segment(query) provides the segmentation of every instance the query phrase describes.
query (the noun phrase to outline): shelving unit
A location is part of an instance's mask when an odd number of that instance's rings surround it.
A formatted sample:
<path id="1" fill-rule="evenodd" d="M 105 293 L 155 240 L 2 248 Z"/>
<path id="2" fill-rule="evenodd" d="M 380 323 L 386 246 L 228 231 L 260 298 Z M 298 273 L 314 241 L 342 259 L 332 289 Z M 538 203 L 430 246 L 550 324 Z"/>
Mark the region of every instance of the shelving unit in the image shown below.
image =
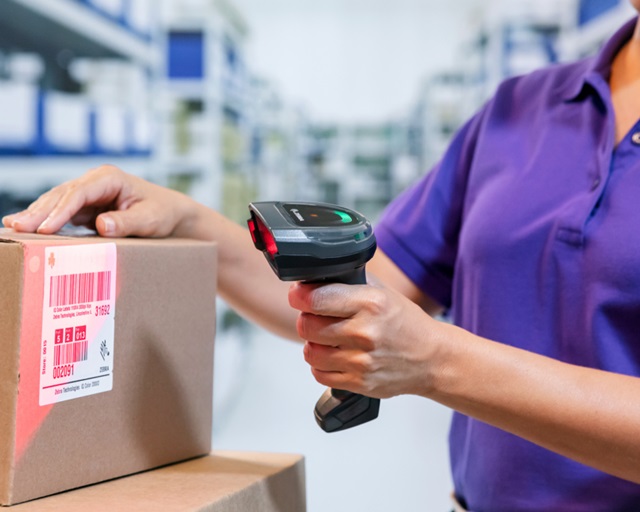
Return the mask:
<path id="1" fill-rule="evenodd" d="M 77 0 L 3 0 L 0 21 L 0 45 L 7 44 L 43 55 L 55 54 L 61 51 L 70 51 L 80 56 L 99 58 L 116 57 L 134 60 L 150 68 L 156 67 L 160 61 L 160 53 L 155 45 L 147 39 Z"/>
<path id="2" fill-rule="evenodd" d="M 564 34 L 560 42 L 559 49 L 562 60 L 574 60 L 592 54 L 621 26 L 627 21 L 637 14 L 631 6 L 628 1 L 621 1 L 616 5 L 603 12 L 598 16 L 582 24 L 578 13 L 576 13 L 575 23 L 573 27 Z"/>
<path id="3" fill-rule="evenodd" d="M 132 174 L 147 178 L 151 175 L 153 163 L 148 157 L 123 157 L 107 159 L 101 156 L 60 156 L 56 157 L 0 157 L 0 190 L 7 191 L 13 191 L 27 196 L 31 191 L 39 189 L 47 189 L 60 183 L 77 177 L 89 170 L 105 164 L 115 165 L 126 170 Z"/>
<path id="4" fill-rule="evenodd" d="M 186 8 L 179 2 L 169 0 L 162 3 L 161 46 L 166 57 L 156 84 L 162 110 L 159 117 L 160 141 L 158 156 L 159 166 L 169 181 L 204 204 L 220 210 L 237 221 L 242 214 L 236 205 L 245 203 L 255 197 L 255 180 L 249 165 L 250 137 L 247 100 L 249 80 L 243 53 L 243 44 L 247 29 L 243 19 L 231 4 L 222 1 L 197 3 L 197 7 Z"/>
<path id="5" fill-rule="evenodd" d="M 251 81 L 250 107 L 251 143 L 250 151 L 251 159 L 250 163 L 257 180 L 257 198 L 261 200 L 302 200 L 311 201 L 319 199 L 316 180 L 307 164 L 307 156 L 309 151 L 308 122 L 305 114 L 301 109 L 286 102 L 272 85 L 268 81 L 255 78 Z"/>
<path id="6" fill-rule="evenodd" d="M 441 157 L 454 133 L 493 93 L 498 84 L 508 77 L 529 72 L 537 68 L 558 62 L 572 61 L 595 53 L 618 28 L 637 14 L 626 0 L 568 0 L 543 2 L 538 0 L 511 3 L 507 1 L 496 4 L 485 12 L 484 18 L 473 20 L 466 40 L 460 45 L 458 66 L 451 71 L 435 74 L 426 80 L 411 115 L 412 138 L 411 151 L 418 159 L 422 169 L 426 171 Z"/>
<path id="7" fill-rule="evenodd" d="M 308 165 L 318 180 L 319 200 L 340 204 L 356 209 L 375 222 L 382 210 L 410 179 L 406 177 L 407 162 L 414 160 L 410 150 L 410 138 L 411 128 L 409 123 L 388 122 L 375 125 L 355 125 L 351 126 L 321 125 L 311 126 L 309 133 L 310 143 L 308 155 Z"/>
<path id="8" fill-rule="evenodd" d="M 133 156 L 134 150 L 110 152 L 107 146 L 101 148 L 93 139 L 80 149 L 68 149 L 53 150 L 45 123 L 49 101 L 59 101 L 58 113 L 64 112 L 66 124 L 81 112 L 87 112 L 81 128 L 63 128 L 86 132 L 87 141 L 100 130 L 97 117 L 101 107 L 90 98 L 83 85 L 73 76 L 72 67 L 79 59 L 90 59 L 94 62 L 125 62 L 143 69 L 141 73 L 153 77 L 157 71 L 161 56 L 154 34 L 144 34 L 126 23 L 126 18 L 116 19 L 87 3 L 76 0 L 4 0 L 0 6 L 0 84 L 12 84 L 30 93 L 22 96 L 29 99 L 24 108 L 3 111 L 5 116 L 20 116 L 14 120 L 6 120 L 14 125 L 25 122 L 25 115 L 33 116 L 28 122 L 32 133 L 15 149 L 0 151 L 0 184 L 4 200 L 0 202 L 0 213 L 4 213 L 14 197 L 16 204 L 27 203 L 52 186 L 82 174 L 87 170 L 105 163 L 121 166 L 130 172 L 153 179 L 152 156 L 148 154 Z M 29 78 L 8 76 L 5 59 L 16 54 L 30 56 L 31 63 L 41 62 L 42 73 Z M 151 118 L 153 113 L 150 106 L 136 105 L 137 112 Z M 133 126 L 132 116 L 125 121 Z"/>
<path id="9" fill-rule="evenodd" d="M 411 146 L 411 153 L 417 160 L 419 167 L 424 170 L 431 168 L 441 157 L 455 132 L 473 112 L 477 104 L 470 83 L 471 78 L 466 75 L 467 69 L 462 68 L 437 74 L 429 78 L 421 88 L 418 102 L 414 110 L 411 123 L 415 139 Z"/>

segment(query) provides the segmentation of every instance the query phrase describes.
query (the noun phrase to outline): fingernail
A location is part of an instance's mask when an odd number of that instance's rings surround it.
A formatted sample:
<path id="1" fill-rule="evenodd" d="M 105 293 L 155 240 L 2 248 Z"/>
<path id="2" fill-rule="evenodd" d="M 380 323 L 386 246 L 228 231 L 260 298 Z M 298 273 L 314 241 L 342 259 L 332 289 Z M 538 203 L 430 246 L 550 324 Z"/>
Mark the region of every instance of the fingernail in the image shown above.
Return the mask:
<path id="1" fill-rule="evenodd" d="M 7 215 L 2 218 L 2 222 L 5 227 L 12 227 L 14 216 L 15 215 Z"/>
<path id="2" fill-rule="evenodd" d="M 15 227 L 18 224 L 28 219 L 30 215 L 30 213 L 26 211 L 21 212 L 9 215 L 5 218 L 8 218 L 10 223 L 11 223 L 11 227 Z"/>
<path id="3" fill-rule="evenodd" d="M 50 219 L 49 217 L 43 221 L 38 227 L 36 230 L 39 233 L 47 228 L 48 224 L 50 223 Z"/>
<path id="4" fill-rule="evenodd" d="M 27 213 L 23 211 L 24 212 L 19 212 L 7 215 L 3 218 L 3 221 L 7 220 L 12 223 L 21 220 L 27 216 Z"/>
<path id="5" fill-rule="evenodd" d="M 115 222 L 111 217 L 107 216 L 103 216 L 101 217 L 103 224 L 103 228 L 104 234 L 112 234 L 115 232 L 116 226 Z"/>

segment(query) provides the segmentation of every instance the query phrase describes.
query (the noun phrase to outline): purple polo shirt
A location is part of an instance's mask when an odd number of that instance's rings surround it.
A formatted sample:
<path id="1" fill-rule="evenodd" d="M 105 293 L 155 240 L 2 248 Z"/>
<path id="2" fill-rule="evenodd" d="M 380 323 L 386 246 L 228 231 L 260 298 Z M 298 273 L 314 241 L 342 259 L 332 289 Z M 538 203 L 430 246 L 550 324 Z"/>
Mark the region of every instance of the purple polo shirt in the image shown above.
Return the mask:
<path id="1" fill-rule="evenodd" d="M 460 130 L 437 167 L 389 206 L 376 230 L 379 245 L 419 288 L 449 309 L 454 323 L 487 338 L 574 364 L 640 377 L 640 120 L 618 146 L 614 148 L 614 118 L 608 81 L 612 57 L 632 35 L 634 19 L 618 31 L 597 57 L 566 65 L 556 66 L 505 81 L 485 107 Z M 558 455 L 477 420 L 455 413 L 450 431 L 450 452 L 456 495 L 474 512 L 550 511 L 555 512 L 640 512 L 640 486 L 608 475 Z"/>

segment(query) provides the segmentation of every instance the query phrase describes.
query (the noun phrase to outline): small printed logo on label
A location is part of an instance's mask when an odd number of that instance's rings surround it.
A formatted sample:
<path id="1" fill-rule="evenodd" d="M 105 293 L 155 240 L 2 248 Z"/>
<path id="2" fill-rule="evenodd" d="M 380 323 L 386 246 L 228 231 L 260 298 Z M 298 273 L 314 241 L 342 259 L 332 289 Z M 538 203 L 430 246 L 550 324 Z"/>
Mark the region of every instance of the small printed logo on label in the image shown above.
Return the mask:
<path id="1" fill-rule="evenodd" d="M 108 349 L 106 340 L 103 340 L 101 343 L 100 349 L 100 353 L 103 360 L 106 360 L 106 356 L 107 358 L 110 354 L 110 353 Z"/>
<path id="2" fill-rule="evenodd" d="M 301 214 L 298 209 L 293 208 L 293 209 L 290 210 L 291 212 L 299 221 L 304 222 L 305 220 L 303 216 Z"/>

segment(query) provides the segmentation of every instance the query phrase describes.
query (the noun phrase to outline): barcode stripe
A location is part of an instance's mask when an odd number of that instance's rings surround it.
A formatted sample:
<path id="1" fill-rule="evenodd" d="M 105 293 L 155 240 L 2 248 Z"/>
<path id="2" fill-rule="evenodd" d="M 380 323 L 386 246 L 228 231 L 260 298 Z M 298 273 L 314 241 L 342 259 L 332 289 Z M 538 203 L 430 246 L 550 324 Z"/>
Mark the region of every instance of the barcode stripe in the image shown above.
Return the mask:
<path id="1" fill-rule="evenodd" d="M 54 366 L 59 366 L 88 360 L 88 340 L 79 342 L 62 344 L 54 346 Z"/>
<path id="2" fill-rule="evenodd" d="M 49 307 L 53 307 L 86 303 L 90 302 L 110 300 L 111 278 L 111 271 L 103 272 L 74 274 L 51 276 L 50 281 Z"/>

